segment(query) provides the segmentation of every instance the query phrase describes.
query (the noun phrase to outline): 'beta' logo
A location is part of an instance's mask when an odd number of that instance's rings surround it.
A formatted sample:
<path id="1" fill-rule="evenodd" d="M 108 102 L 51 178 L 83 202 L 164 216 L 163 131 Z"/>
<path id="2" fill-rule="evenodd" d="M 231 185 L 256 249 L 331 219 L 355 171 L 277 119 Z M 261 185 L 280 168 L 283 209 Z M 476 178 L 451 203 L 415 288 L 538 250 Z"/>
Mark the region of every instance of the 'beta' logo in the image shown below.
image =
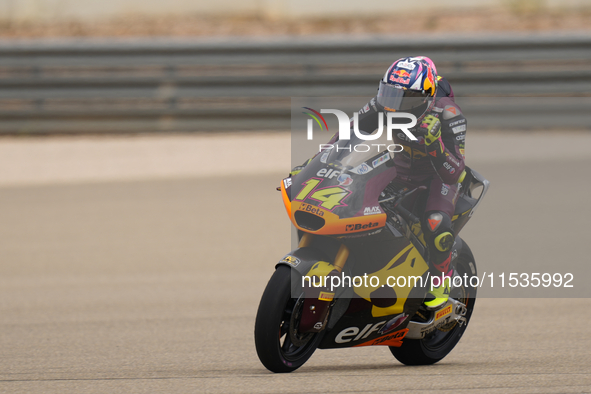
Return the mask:
<path id="1" fill-rule="evenodd" d="M 300 209 L 300 210 L 308 212 L 319 216 L 322 217 L 324 216 L 324 212 L 320 209 L 312 205 L 308 204 L 302 203 Z"/>
<path id="2" fill-rule="evenodd" d="M 373 222 L 375 223 L 361 224 L 352 224 L 346 225 L 346 227 L 345 231 L 347 232 L 365 230 L 373 228 L 378 226 L 378 222 Z"/>

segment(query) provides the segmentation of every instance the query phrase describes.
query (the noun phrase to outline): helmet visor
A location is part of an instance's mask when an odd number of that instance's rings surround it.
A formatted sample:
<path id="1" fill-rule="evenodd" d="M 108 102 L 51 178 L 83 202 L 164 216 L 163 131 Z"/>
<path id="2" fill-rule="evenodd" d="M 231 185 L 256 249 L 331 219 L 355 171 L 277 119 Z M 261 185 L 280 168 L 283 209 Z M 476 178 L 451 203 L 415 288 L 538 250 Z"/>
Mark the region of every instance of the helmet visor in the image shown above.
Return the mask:
<path id="1" fill-rule="evenodd" d="M 390 84 L 381 81 L 378 91 L 377 102 L 387 110 L 394 111 L 403 111 L 412 109 L 420 106 L 427 102 L 430 96 L 427 92 L 397 88 Z"/>

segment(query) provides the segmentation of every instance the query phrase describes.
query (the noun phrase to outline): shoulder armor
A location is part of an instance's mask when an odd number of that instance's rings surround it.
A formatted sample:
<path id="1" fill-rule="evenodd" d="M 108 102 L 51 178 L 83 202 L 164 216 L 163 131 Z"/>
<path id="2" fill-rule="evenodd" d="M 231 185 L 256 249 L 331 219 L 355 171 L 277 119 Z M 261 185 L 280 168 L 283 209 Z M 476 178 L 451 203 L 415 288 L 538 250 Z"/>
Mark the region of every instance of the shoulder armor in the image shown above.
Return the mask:
<path id="1" fill-rule="evenodd" d="M 462 113 L 460 109 L 457 105 L 446 105 L 443 110 L 442 115 L 443 119 L 448 120 L 446 119 L 451 119 L 456 117 L 462 115 Z"/>

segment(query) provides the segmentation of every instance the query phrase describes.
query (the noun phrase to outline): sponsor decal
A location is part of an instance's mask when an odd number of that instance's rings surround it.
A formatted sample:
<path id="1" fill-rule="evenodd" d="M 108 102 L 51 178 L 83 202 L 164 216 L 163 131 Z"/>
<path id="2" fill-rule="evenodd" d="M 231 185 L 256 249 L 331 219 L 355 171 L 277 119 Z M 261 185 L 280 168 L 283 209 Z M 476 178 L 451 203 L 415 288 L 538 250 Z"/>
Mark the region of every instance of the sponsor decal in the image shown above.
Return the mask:
<path id="1" fill-rule="evenodd" d="M 351 185 L 353 182 L 353 180 L 350 175 L 346 174 L 342 174 L 338 176 L 337 180 L 341 186 L 346 186 L 344 187 Z"/>
<path id="2" fill-rule="evenodd" d="M 459 110 L 455 107 L 451 105 L 446 105 L 442 114 L 443 115 L 443 119 L 448 119 L 453 118 L 459 115 L 460 114 Z"/>
<path id="3" fill-rule="evenodd" d="M 325 164 L 326 164 L 327 159 L 330 153 L 330 149 L 329 149 L 325 151 L 322 155 L 320 159 L 321 162 Z"/>
<path id="4" fill-rule="evenodd" d="M 405 78 L 395 77 L 394 75 L 390 75 L 389 80 L 392 82 L 408 85 L 410 82 L 410 78 Z"/>
<path id="5" fill-rule="evenodd" d="M 302 261 L 296 257 L 290 255 L 286 255 L 283 259 L 278 262 L 281 263 L 287 263 L 293 266 L 293 267 L 297 267 L 300 263 Z"/>
<path id="6" fill-rule="evenodd" d="M 299 209 L 297 210 L 308 212 L 318 216 L 322 217 L 324 216 L 324 212 L 319 208 L 313 205 L 305 203 L 302 203 Z"/>
<path id="7" fill-rule="evenodd" d="M 454 115 L 454 116 L 457 115 L 457 111 L 455 107 L 451 106 L 447 106 L 445 109 L 445 111 L 447 111 Z"/>
<path id="8" fill-rule="evenodd" d="M 362 175 L 367 173 L 371 171 L 372 169 L 369 165 L 365 163 L 361 163 L 360 165 L 351 170 L 350 171 L 357 174 Z"/>
<path id="9" fill-rule="evenodd" d="M 325 301 L 332 301 L 334 298 L 335 293 L 324 292 L 320 292 L 320 294 L 318 298 L 318 300 Z"/>
<path id="10" fill-rule="evenodd" d="M 465 140 L 465 134 L 461 134 L 463 135 L 456 136 L 456 140 L 460 141 L 461 140 Z"/>
<path id="11" fill-rule="evenodd" d="M 378 338 L 369 344 L 367 344 L 373 346 L 378 344 L 398 339 L 402 339 L 406 334 L 408 330 L 400 330 L 400 331 L 393 333 L 394 334 L 383 336 L 385 337 Z"/>
<path id="12" fill-rule="evenodd" d="M 365 224 L 352 224 L 346 225 L 345 230 L 345 232 L 358 231 L 360 231 L 370 229 L 378 226 L 380 224 L 377 222 L 370 223 L 372 222 Z"/>
<path id="13" fill-rule="evenodd" d="M 416 64 L 405 61 L 401 61 L 401 62 L 396 63 L 396 67 L 400 67 L 412 70 L 414 70 L 416 66 Z"/>
<path id="14" fill-rule="evenodd" d="M 361 330 L 357 327 L 349 327 L 342 330 L 335 338 L 335 343 L 347 343 L 352 341 L 356 341 L 366 338 L 373 333 L 379 331 L 382 325 L 386 323 L 386 320 L 373 324 L 368 324 Z"/>
<path id="15" fill-rule="evenodd" d="M 438 219 L 428 219 L 428 223 L 432 231 L 434 231 L 437 227 L 441 221 L 441 219 L 437 220 Z"/>
<path id="16" fill-rule="evenodd" d="M 316 324 L 315 322 L 314 329 L 319 330 L 323 327 L 323 323 L 321 322 L 317 322 Z"/>
<path id="17" fill-rule="evenodd" d="M 466 119 L 462 119 L 452 122 L 450 122 L 449 125 L 450 127 L 460 124 L 465 123 Z"/>
<path id="18" fill-rule="evenodd" d="M 326 168 L 322 168 L 324 169 L 319 170 L 316 175 L 320 177 L 331 179 L 339 175 L 341 171 Z"/>
<path id="19" fill-rule="evenodd" d="M 456 169 L 449 164 L 450 163 L 444 162 L 442 166 L 450 172 L 450 174 L 454 174 L 456 170 Z M 443 192 L 442 193 L 443 195 Z"/>
<path id="20" fill-rule="evenodd" d="M 465 149 L 461 148 L 460 147 L 459 151 L 462 156 L 465 156 Z"/>
<path id="21" fill-rule="evenodd" d="M 437 320 L 451 313 L 452 309 L 452 305 L 450 305 L 448 306 L 442 310 L 436 313 L 435 320 Z"/>
<path id="22" fill-rule="evenodd" d="M 397 75 L 397 76 L 405 78 L 409 78 L 410 77 L 410 73 L 408 71 L 404 70 L 396 70 L 392 72 L 393 75 Z"/>
<path id="23" fill-rule="evenodd" d="M 452 128 L 453 133 L 455 134 L 466 131 L 466 125 L 461 125 Z"/>
<path id="24" fill-rule="evenodd" d="M 380 214 L 382 213 L 381 210 L 379 206 L 375 206 L 373 207 L 366 207 L 364 210 L 364 215 L 369 215 Z"/>
<path id="25" fill-rule="evenodd" d="M 449 192 L 449 188 L 444 184 L 443 186 L 442 184 L 441 194 L 443 195 L 447 195 Z"/>
<path id="26" fill-rule="evenodd" d="M 390 157 L 388 153 L 387 153 L 374 160 L 372 163 L 373 168 L 375 168 L 386 162 Z"/>
<path id="27" fill-rule="evenodd" d="M 432 110 L 433 112 L 440 113 L 443 111 L 443 108 L 437 107 L 433 107 Z M 436 114 L 437 117 L 440 114 Z"/>
<path id="28" fill-rule="evenodd" d="M 287 189 L 292 185 L 292 181 L 291 178 L 287 178 L 283 180 L 285 190 L 286 189 Z"/>

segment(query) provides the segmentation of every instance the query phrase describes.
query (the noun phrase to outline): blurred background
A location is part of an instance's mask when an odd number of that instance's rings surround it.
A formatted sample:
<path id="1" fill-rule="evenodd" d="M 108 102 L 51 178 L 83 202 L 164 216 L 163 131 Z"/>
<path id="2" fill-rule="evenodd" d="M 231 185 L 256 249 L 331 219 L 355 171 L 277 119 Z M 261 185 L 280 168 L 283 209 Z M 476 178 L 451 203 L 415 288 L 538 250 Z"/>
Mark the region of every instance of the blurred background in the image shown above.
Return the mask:
<path id="1" fill-rule="evenodd" d="M 587 0 L 491 0 L 475 2 L 461 0 L 421 2 L 420 6 L 402 1 L 383 1 L 363 5 L 353 1 L 247 1 L 195 2 L 180 0 L 166 2 L 136 1 L 0 0 L 0 134 L 72 133 L 126 133 L 248 130 L 289 131 L 290 97 L 312 96 L 371 97 L 384 70 L 397 58 L 410 55 L 428 55 L 435 61 L 440 75 L 448 77 L 458 97 L 530 97 L 518 100 L 488 99 L 459 101 L 472 116 L 472 125 L 485 128 L 513 127 L 517 128 L 588 127 L 581 110 L 589 107 L 591 86 L 591 2 Z M 511 113 L 517 108 L 527 112 L 528 118 Z M 558 100 L 541 100 L 537 97 L 563 97 Z M 548 116 L 550 107 L 561 116 Z M 510 120 L 496 114 L 505 113 Z"/>
<path id="2" fill-rule="evenodd" d="M 591 0 L 373 1 L 220 0 L 211 2 L 182 0 L 0 0 L 0 389 L 1 393 L 209 392 L 389 392 L 393 389 L 425 391 L 442 388 L 488 392 L 582 392 L 591 386 L 588 300 L 589 290 L 588 238 L 591 150 Z M 462 234 L 475 254 L 480 272 L 574 272 L 575 291 L 560 299 L 502 299 L 498 297 L 550 297 L 542 288 L 526 293 L 500 291 L 479 299 L 470 327 L 455 351 L 436 367 L 401 368 L 384 348 L 319 351 L 296 375 L 271 377 L 256 358 L 252 333 L 258 302 L 276 262 L 290 250 L 290 226 L 276 188 L 289 171 L 291 97 L 372 97 L 385 70 L 397 57 L 428 55 L 451 84 L 468 121 L 466 162 L 492 182 L 490 191 Z"/>

